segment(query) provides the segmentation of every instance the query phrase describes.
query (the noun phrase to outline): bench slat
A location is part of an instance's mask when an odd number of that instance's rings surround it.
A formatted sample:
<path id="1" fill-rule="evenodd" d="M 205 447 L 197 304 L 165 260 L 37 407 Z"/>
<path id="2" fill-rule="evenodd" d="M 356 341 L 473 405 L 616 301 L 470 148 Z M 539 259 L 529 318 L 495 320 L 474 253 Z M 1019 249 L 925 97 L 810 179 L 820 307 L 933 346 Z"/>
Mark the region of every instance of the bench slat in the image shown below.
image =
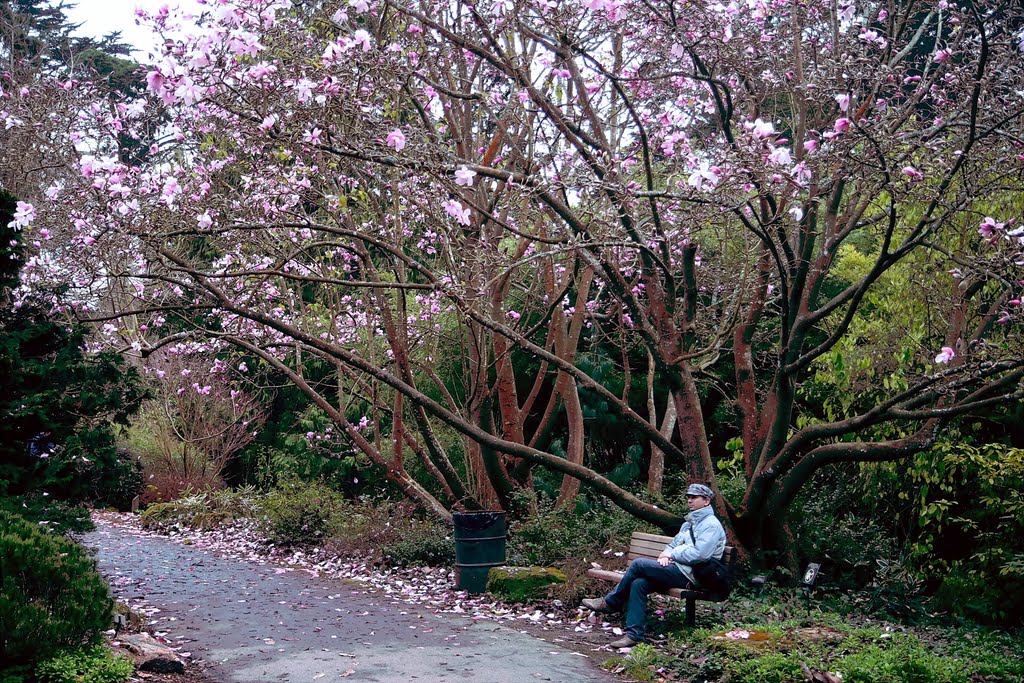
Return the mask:
<path id="1" fill-rule="evenodd" d="M 619 582 L 624 574 L 625 573 L 608 570 L 593 568 L 587 570 L 586 574 L 591 577 L 617 583 Z"/>
<path id="2" fill-rule="evenodd" d="M 660 556 L 660 551 L 652 553 L 648 552 L 633 552 L 631 548 L 631 551 L 627 555 L 627 560 L 631 561 L 638 558 L 656 559 Z"/>
<path id="3" fill-rule="evenodd" d="M 631 543 L 635 540 L 656 541 L 664 545 L 671 541 L 673 537 L 646 533 L 642 532 L 633 532 L 631 539 Z"/>
<path id="4" fill-rule="evenodd" d="M 647 557 L 656 559 L 664 549 L 665 545 L 672 539 L 668 537 L 661 537 L 637 532 L 633 534 L 628 552 L 627 558 L 631 560 L 641 557 Z M 731 546 L 726 546 L 722 557 L 722 561 L 730 565 L 734 564 L 736 557 L 734 550 Z M 658 539 L 658 541 L 648 540 L 648 537 Z M 660 539 L 665 539 L 662 543 Z"/>
<path id="5" fill-rule="evenodd" d="M 629 551 L 637 554 L 654 553 L 655 556 L 665 549 L 665 544 L 630 543 Z"/>

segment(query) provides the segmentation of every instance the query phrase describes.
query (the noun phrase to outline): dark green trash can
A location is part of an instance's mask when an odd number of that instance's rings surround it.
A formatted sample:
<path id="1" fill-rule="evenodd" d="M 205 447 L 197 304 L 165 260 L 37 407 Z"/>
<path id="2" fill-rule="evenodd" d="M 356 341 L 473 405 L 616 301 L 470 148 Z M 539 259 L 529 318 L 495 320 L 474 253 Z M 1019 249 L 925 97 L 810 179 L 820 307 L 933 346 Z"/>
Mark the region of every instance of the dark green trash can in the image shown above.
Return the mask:
<path id="1" fill-rule="evenodd" d="M 456 588 L 473 593 L 485 592 L 488 572 L 491 567 L 504 565 L 506 557 L 506 537 L 505 512 L 466 512 L 454 513 L 454 536 L 456 559 Z"/>

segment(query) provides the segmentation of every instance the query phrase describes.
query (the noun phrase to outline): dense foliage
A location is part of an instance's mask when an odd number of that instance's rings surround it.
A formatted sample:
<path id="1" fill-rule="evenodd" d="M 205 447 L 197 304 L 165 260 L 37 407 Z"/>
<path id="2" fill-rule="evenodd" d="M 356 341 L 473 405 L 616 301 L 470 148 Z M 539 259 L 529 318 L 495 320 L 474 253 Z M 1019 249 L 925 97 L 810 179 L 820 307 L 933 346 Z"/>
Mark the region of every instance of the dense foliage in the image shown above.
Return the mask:
<path id="1" fill-rule="evenodd" d="M 124 657 L 116 655 L 106 646 L 98 646 L 94 648 L 72 651 L 58 655 L 40 664 L 36 669 L 35 676 L 39 683 L 123 683 L 129 680 L 135 672 L 135 667 L 132 661 Z"/>
<path id="2" fill-rule="evenodd" d="M 104 630 L 110 627 L 112 602 L 105 582 L 96 571 L 93 562 L 82 547 L 57 535 L 39 530 L 39 526 L 7 512 L 0 511 L 0 661 L 10 666 L 39 662 L 64 649 L 75 649 L 98 643 Z"/>
<path id="3" fill-rule="evenodd" d="M 108 352 L 85 354 L 85 327 L 69 328 L 36 298 L 12 304 L 9 289 L 17 284 L 21 241 L 13 238 L 0 253 L 3 297 L 0 301 L 0 384 L 5 388 L 0 400 L 0 495 L 79 502 L 88 500 L 124 508 L 142 486 L 137 463 L 116 449 L 112 423 L 123 422 L 137 408 L 144 393 L 138 374 L 121 356 Z M 15 200 L 5 192 L 0 195 L 0 220 L 8 220 L 14 214 Z"/>

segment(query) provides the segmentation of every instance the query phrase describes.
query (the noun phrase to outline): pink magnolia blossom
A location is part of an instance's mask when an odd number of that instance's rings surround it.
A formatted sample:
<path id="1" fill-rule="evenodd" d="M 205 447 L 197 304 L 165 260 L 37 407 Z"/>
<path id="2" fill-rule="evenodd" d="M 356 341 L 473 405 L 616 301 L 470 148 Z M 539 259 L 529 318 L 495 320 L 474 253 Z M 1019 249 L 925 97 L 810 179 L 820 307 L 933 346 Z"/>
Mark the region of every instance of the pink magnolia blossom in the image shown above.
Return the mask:
<path id="1" fill-rule="evenodd" d="M 699 191 L 706 185 L 710 188 L 714 188 L 719 181 L 720 170 L 716 167 L 710 167 L 707 162 L 701 162 L 701 164 L 692 172 L 687 181 L 688 184 Z"/>
<path id="2" fill-rule="evenodd" d="M 441 205 L 449 215 L 462 225 L 470 225 L 470 209 L 462 207 L 462 204 L 454 200 L 447 200 Z"/>
<path id="3" fill-rule="evenodd" d="M 387 145 L 399 152 L 406 146 L 406 139 L 404 134 L 400 129 L 396 129 L 387 134 L 386 141 Z"/>
<path id="4" fill-rule="evenodd" d="M 835 121 L 833 128 L 836 134 L 843 134 L 849 131 L 852 123 L 850 119 L 845 117 L 841 117 Z"/>
<path id="5" fill-rule="evenodd" d="M 769 160 L 776 165 L 789 166 L 792 162 L 792 157 L 788 148 L 784 147 L 778 147 L 773 149 L 769 156 Z"/>
<path id="6" fill-rule="evenodd" d="M 843 94 L 836 95 L 835 99 L 839 106 L 840 110 L 845 112 L 848 111 L 850 103 L 850 95 L 846 93 L 841 93 Z"/>
<path id="7" fill-rule="evenodd" d="M 880 48 L 885 48 L 888 43 L 889 42 L 876 31 L 865 29 L 859 34 L 859 38 L 866 43 L 875 45 Z"/>
<path id="8" fill-rule="evenodd" d="M 207 229 L 211 227 L 213 223 L 213 219 L 209 213 L 209 211 L 205 211 L 197 217 L 197 223 L 200 229 Z"/>
<path id="9" fill-rule="evenodd" d="M 30 225 L 36 216 L 36 210 L 33 204 L 27 202 L 19 201 L 16 204 L 16 210 L 14 214 L 14 220 L 8 223 L 8 227 L 14 230 L 19 230 Z"/>
<path id="10" fill-rule="evenodd" d="M 172 177 L 168 177 L 164 184 L 161 191 L 162 197 L 165 202 L 170 203 L 174 201 L 174 200 L 180 192 L 180 186 L 176 178 Z"/>
<path id="11" fill-rule="evenodd" d="M 179 82 L 174 91 L 175 97 L 187 105 L 191 105 L 200 100 L 203 94 L 203 88 L 199 87 L 191 78 L 183 77 Z"/>
<path id="12" fill-rule="evenodd" d="M 364 29 L 359 29 L 353 34 L 352 39 L 354 45 L 361 45 L 364 52 L 368 52 L 372 49 L 370 33 Z"/>
<path id="13" fill-rule="evenodd" d="M 978 231 L 981 236 L 986 238 L 991 237 L 997 232 L 1003 230 L 1005 223 L 996 221 L 995 219 L 990 216 L 986 216 L 979 226 Z"/>
<path id="14" fill-rule="evenodd" d="M 763 139 L 774 135 L 775 133 L 774 125 L 769 121 L 765 121 L 759 118 L 749 125 L 754 137 L 758 139 Z"/>
<path id="15" fill-rule="evenodd" d="M 160 94 L 164 88 L 165 82 L 164 76 L 158 71 L 152 71 L 147 73 L 146 79 L 148 88 L 155 94 Z"/>
<path id="16" fill-rule="evenodd" d="M 276 123 L 278 119 L 277 114 L 270 114 L 265 117 L 262 121 L 259 127 L 262 130 L 266 131 L 271 129 Z"/>
<path id="17" fill-rule="evenodd" d="M 476 172 L 463 165 L 455 171 L 455 182 L 461 186 L 469 187 L 473 185 Z"/>
<path id="18" fill-rule="evenodd" d="M 902 169 L 902 174 L 907 177 L 914 181 L 921 181 L 923 178 L 923 174 L 919 171 L 913 167 L 908 165 Z"/>
<path id="19" fill-rule="evenodd" d="M 341 61 L 343 56 L 344 51 L 341 45 L 337 41 L 333 41 L 327 45 L 327 46 L 322 54 L 321 59 L 325 66 L 330 66 Z"/>
<path id="20" fill-rule="evenodd" d="M 947 364 L 957 355 L 954 349 L 948 346 L 943 346 L 940 351 L 941 352 L 935 356 L 935 363 L 940 364 Z"/>
<path id="21" fill-rule="evenodd" d="M 804 186 L 808 184 L 812 177 L 812 171 L 805 162 L 801 161 L 792 168 L 790 172 L 797 184 Z"/>
<path id="22" fill-rule="evenodd" d="M 260 62 L 249 69 L 248 73 L 249 77 L 255 80 L 259 80 L 273 74 L 277 71 L 277 66 L 264 62 Z"/>

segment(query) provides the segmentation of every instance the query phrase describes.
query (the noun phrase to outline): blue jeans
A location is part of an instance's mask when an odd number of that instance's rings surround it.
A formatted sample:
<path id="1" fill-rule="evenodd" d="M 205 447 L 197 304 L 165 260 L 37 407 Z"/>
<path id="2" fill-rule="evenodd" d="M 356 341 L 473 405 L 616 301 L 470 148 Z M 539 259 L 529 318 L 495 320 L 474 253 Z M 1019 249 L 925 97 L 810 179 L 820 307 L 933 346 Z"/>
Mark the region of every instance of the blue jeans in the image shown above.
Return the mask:
<path id="1" fill-rule="evenodd" d="M 614 610 L 622 610 L 625 605 L 625 615 L 626 631 L 630 638 L 638 642 L 643 640 L 645 636 L 647 599 L 650 593 L 669 588 L 685 588 L 690 586 L 690 582 L 674 562 L 670 562 L 668 566 L 661 566 L 656 559 L 638 558 L 631 563 L 625 574 L 616 587 L 605 598 L 607 605 Z"/>

